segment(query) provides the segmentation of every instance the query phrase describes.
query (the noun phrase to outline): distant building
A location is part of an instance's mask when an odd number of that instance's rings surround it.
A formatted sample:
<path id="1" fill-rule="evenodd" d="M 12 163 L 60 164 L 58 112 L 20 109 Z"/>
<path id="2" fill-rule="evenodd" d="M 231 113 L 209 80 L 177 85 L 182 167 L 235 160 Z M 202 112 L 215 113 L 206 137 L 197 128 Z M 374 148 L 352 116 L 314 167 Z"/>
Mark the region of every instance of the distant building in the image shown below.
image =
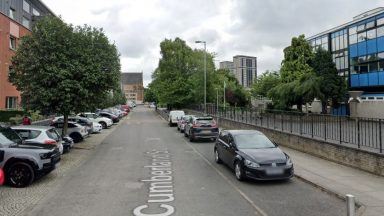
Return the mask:
<path id="1" fill-rule="evenodd" d="M 5 1 L 1 0 L 0 3 L 0 77 L 0 109 L 18 109 L 21 101 L 20 96 L 20 92 L 16 90 L 16 87 L 9 83 L 8 78 L 9 71 L 12 70 L 11 58 L 15 53 L 20 41 L 20 38 L 26 35 L 30 34 L 34 22 L 41 17 L 47 15 L 54 15 L 52 11 L 40 0 L 9 0 Z"/>
<path id="2" fill-rule="evenodd" d="M 233 75 L 234 73 L 234 66 L 233 62 L 229 61 L 225 61 L 218 63 L 220 64 L 219 67 L 221 69 L 228 69 Z"/>
<path id="3" fill-rule="evenodd" d="M 136 103 L 136 104 L 140 104 L 143 103 L 144 97 L 143 75 L 142 71 L 138 73 L 133 73 L 127 72 L 125 73 L 121 73 L 121 82 L 123 91 L 128 101 L 132 101 Z"/>
<path id="4" fill-rule="evenodd" d="M 253 82 L 257 77 L 257 57 L 240 55 L 237 55 L 233 57 L 233 62 L 227 61 L 220 62 L 220 69 L 229 69 L 235 76 L 239 82 L 239 84 L 246 88 L 250 88 Z"/>

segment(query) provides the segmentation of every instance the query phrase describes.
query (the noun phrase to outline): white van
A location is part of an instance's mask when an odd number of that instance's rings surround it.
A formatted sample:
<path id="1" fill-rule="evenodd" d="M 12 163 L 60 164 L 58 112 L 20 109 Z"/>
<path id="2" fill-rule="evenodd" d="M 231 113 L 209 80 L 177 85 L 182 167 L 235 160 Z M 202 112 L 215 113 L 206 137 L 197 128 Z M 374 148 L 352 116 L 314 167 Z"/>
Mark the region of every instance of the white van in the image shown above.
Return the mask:
<path id="1" fill-rule="evenodd" d="M 180 110 L 172 110 L 174 111 L 170 111 L 169 115 L 168 120 L 170 126 L 176 125 L 178 121 L 178 118 L 181 117 L 185 115 L 184 111 Z"/>

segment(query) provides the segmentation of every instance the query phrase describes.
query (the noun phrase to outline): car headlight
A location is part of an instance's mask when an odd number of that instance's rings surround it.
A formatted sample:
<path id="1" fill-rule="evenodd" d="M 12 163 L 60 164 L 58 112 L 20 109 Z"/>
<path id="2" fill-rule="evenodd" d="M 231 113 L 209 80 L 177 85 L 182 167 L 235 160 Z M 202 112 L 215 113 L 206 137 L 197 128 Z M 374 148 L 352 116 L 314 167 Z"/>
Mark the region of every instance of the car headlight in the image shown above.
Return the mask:
<path id="1" fill-rule="evenodd" d="M 250 161 L 251 160 L 245 160 L 245 165 L 250 168 L 259 168 L 260 166 L 258 163 Z"/>
<path id="2" fill-rule="evenodd" d="M 49 159 L 51 157 L 51 153 L 40 153 L 39 155 L 41 159 Z"/>
<path id="3" fill-rule="evenodd" d="M 289 158 L 287 158 L 286 166 L 287 165 L 288 166 L 292 166 L 293 164 L 292 160 Z"/>

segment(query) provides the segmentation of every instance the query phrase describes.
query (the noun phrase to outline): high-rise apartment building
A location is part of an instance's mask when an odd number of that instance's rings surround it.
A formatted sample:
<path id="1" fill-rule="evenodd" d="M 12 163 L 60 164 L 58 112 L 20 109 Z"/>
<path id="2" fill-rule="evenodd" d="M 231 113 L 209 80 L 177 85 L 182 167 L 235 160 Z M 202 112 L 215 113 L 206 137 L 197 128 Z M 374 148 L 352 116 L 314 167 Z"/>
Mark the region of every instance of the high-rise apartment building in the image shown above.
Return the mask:
<path id="1" fill-rule="evenodd" d="M 8 80 L 8 76 L 9 72 L 12 68 L 11 61 L 11 57 L 14 55 L 19 43 L 21 37 L 30 33 L 34 22 L 41 16 L 50 15 L 54 15 L 44 3 L 38 0 L 0 0 L 0 77 L 0 109 L 15 109 L 19 108 L 20 100 L 20 94 L 12 84 Z"/>
<path id="2" fill-rule="evenodd" d="M 220 62 L 220 69 L 228 69 L 234 74 L 238 81 L 240 85 L 241 85 L 246 88 L 250 88 L 252 84 L 257 77 L 257 58 L 252 56 L 237 55 L 233 57 L 233 62 L 228 61 Z"/>

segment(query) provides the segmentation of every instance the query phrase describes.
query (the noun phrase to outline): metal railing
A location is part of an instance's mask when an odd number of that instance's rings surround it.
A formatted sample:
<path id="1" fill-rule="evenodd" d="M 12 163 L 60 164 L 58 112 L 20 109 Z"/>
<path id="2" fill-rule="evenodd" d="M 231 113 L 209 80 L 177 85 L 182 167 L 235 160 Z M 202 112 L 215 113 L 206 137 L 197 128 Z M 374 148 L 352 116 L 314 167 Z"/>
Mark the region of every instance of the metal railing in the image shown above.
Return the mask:
<path id="1" fill-rule="evenodd" d="M 218 107 L 210 103 L 207 107 L 207 114 L 213 116 L 235 121 L 270 129 L 302 136 L 337 144 L 356 148 L 378 153 L 383 153 L 384 119 L 362 118 L 352 118 L 348 116 L 337 116 L 318 114 L 293 112 L 274 110 L 266 110 L 250 109 L 230 107 Z M 199 112 L 203 111 L 201 106 L 192 106 L 191 109 Z"/>

